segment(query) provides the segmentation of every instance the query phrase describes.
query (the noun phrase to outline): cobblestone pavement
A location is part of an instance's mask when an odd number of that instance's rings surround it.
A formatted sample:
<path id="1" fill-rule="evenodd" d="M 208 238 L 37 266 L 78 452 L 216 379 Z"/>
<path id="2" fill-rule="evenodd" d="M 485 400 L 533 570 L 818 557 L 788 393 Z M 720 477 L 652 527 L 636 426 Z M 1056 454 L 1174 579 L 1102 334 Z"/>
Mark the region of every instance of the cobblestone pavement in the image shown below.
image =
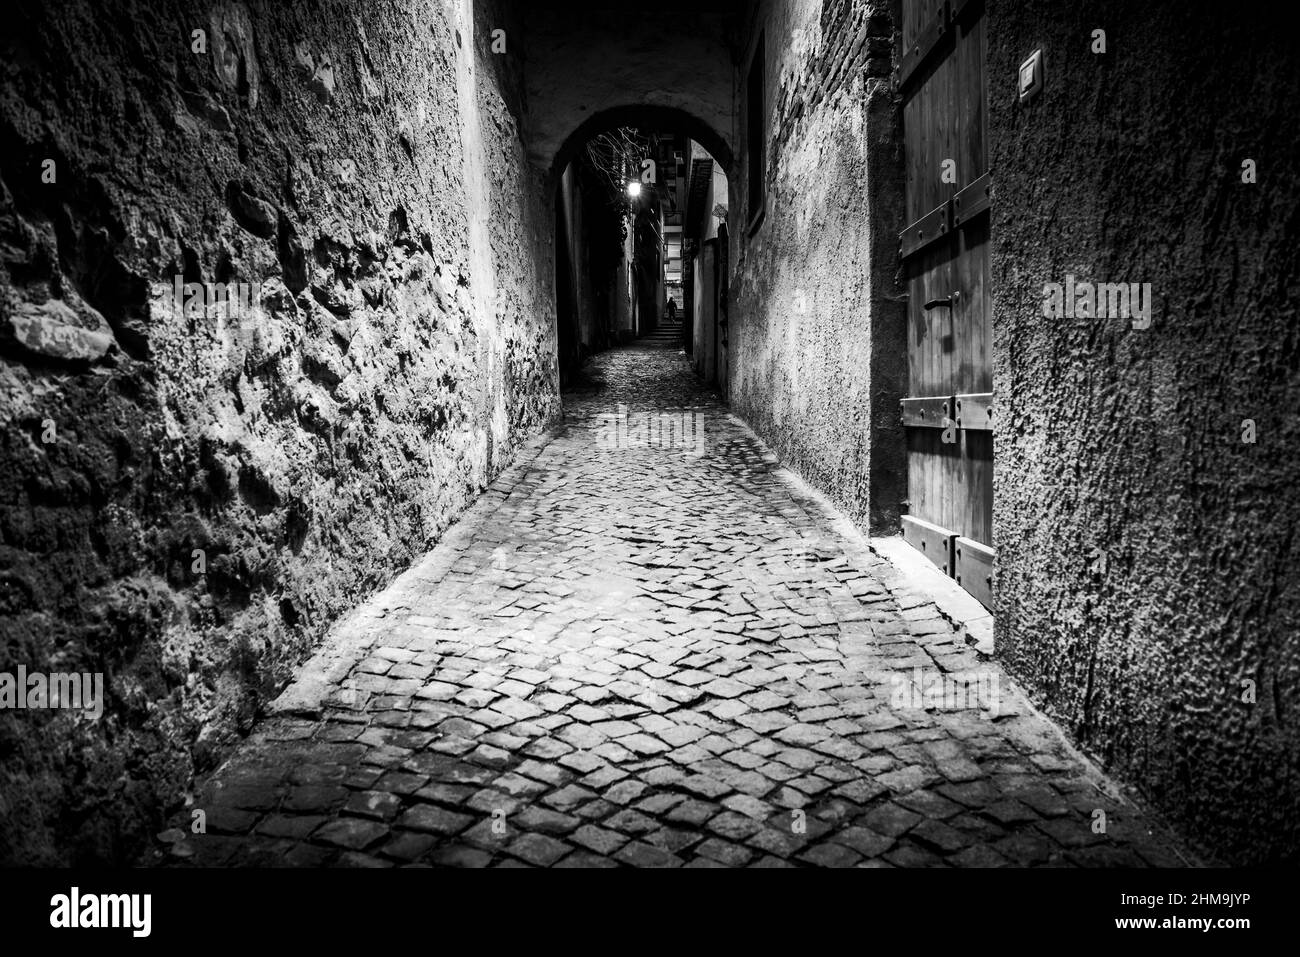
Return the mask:
<path id="1" fill-rule="evenodd" d="M 156 861 L 209 865 L 700 866 L 1160 865 L 1185 863 L 1169 834 L 1070 749 L 1051 723 L 1028 707 L 994 663 L 982 658 L 860 538 L 841 535 L 749 430 L 695 380 L 680 352 L 626 348 L 593 361 L 591 388 L 566 395 L 566 425 L 530 446 L 429 556 L 340 626 L 248 739 L 161 836 Z M 195 810 L 202 810 L 208 833 L 191 834 Z"/>

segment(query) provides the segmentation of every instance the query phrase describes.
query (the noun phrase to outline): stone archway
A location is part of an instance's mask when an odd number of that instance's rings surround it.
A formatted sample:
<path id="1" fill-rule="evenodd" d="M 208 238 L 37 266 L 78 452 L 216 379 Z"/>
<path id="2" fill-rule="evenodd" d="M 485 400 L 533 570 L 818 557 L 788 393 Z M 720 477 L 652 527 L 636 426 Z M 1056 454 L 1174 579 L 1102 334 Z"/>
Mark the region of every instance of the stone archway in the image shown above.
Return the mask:
<path id="1" fill-rule="evenodd" d="M 594 137 L 619 127 L 628 126 L 659 132 L 673 132 L 685 134 L 705 148 L 726 171 L 731 172 L 733 160 L 732 150 L 728 137 L 697 116 L 675 107 L 642 104 L 611 107 L 585 119 L 565 137 L 551 155 L 547 169 L 551 177 L 558 176 L 581 147 Z"/>
<path id="2" fill-rule="evenodd" d="M 562 384 L 573 382 L 587 355 L 612 345 L 637 340 L 664 341 L 657 331 L 663 310 L 670 248 L 681 254 L 692 154 L 698 167 L 701 154 L 725 171 L 733 167 L 732 149 L 724 135 L 698 117 L 678 108 L 648 104 L 614 106 L 586 118 L 569 132 L 552 155 L 543 182 L 555 197 L 556 301 L 557 345 Z M 607 180 L 593 185 L 593 166 L 584 151 L 594 138 L 631 126 L 648 137 L 642 159 L 654 158 L 659 164 L 650 198 L 631 204 L 637 211 L 617 236 L 592 223 L 608 223 L 609 208 L 618 208 L 624 216 L 628 209 L 610 201 Z M 599 263 L 597 249 L 611 249 L 628 270 L 620 277 L 618 264 Z"/>
<path id="3" fill-rule="evenodd" d="M 593 3 L 578 5 L 550 0 L 535 0 L 524 13 L 526 114 L 523 125 L 531 163 L 557 176 L 575 149 L 592 136 L 618 125 L 680 130 L 698 141 L 729 169 L 734 151 L 733 133 L 735 5 L 725 0 L 672 0 L 649 7 L 630 4 Z"/>

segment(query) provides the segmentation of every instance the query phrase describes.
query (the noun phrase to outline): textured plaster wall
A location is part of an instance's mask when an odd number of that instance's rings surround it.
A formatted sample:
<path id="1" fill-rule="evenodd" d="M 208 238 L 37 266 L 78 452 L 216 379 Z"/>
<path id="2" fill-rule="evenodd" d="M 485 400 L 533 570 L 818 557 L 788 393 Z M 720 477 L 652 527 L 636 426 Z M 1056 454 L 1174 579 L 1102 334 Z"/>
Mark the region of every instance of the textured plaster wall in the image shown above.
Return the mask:
<path id="1" fill-rule="evenodd" d="M 212 765 L 339 615 L 426 549 L 503 466 L 521 439 L 558 415 L 553 312 L 552 209 L 519 135 L 521 67 L 516 56 L 490 54 L 488 26 L 514 27 L 511 15 L 488 4 L 341 0 L 313 2 L 22 2 L 5 17 L 0 107 L 0 460 L 0 669 L 105 672 L 109 701 L 98 721 L 50 710 L 0 713 L 0 862 L 125 861 L 199 771 Z M 262 294 L 247 317 L 181 314 L 169 298 L 177 274 L 189 282 L 260 282 Z M 55 161 L 55 182 L 41 182 L 44 159 Z M 194 53 L 190 31 L 202 29 L 207 49 Z"/>
<path id="2" fill-rule="evenodd" d="M 891 42 L 889 4 L 856 0 L 767 0 L 756 5 L 738 74 L 736 150 L 739 175 L 731 178 L 731 258 L 733 271 L 730 349 L 730 400 L 789 465 L 866 527 L 884 530 L 897 526 L 898 504 L 907 490 L 898 404 L 905 381 L 904 323 L 898 287 L 896 226 L 902 218 L 899 144 L 892 95 L 888 88 Z M 745 227 L 755 213 L 747 207 L 748 178 L 745 82 L 754 36 L 765 30 L 766 209 L 752 236 Z"/>
<path id="3" fill-rule="evenodd" d="M 1200 845 L 1227 862 L 1294 859 L 1300 849 L 1300 593 L 1297 583 L 1300 444 L 1300 284 L 1300 146 L 1294 120 L 1300 77 L 1293 36 L 1253 5 L 1110 0 L 1085 6 L 989 0 L 988 64 L 994 204 L 992 214 L 996 394 L 1002 410 L 995 456 L 996 644 L 1003 661 L 1084 744 L 1144 791 Z M 1041 307 L 1044 282 L 1065 282 L 1067 274 L 1090 281 L 1151 283 L 1155 306 L 1149 330 L 1122 319 L 1045 319 Z M 1045 88 L 1026 108 L 1015 104 L 1017 65 L 1040 46 L 1045 56 Z M 1241 182 L 1243 159 L 1258 163 L 1258 183 Z M 1106 30 L 1107 53 L 1089 51 L 1096 28 Z M 1242 442 L 1243 419 L 1256 420 L 1257 443 Z"/>

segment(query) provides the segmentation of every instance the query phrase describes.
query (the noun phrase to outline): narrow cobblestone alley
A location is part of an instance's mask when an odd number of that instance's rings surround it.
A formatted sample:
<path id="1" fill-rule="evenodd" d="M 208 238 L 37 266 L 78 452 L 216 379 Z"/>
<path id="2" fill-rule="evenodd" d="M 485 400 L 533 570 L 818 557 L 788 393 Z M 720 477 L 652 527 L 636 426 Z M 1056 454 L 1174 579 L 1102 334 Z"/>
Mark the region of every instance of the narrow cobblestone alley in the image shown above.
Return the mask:
<path id="1" fill-rule="evenodd" d="M 170 863 L 279 865 L 664 866 L 1170 865 L 1187 861 L 1168 836 L 1068 747 L 1052 723 L 1029 710 L 1006 678 L 862 542 L 835 533 L 825 512 L 700 382 L 677 350 L 625 347 L 594 359 L 583 389 L 566 395 L 565 424 L 524 452 L 431 554 L 343 623 L 248 739 L 164 834 Z M 899 677 L 977 675 L 998 693 L 976 705 L 898 696 Z M 208 834 L 191 835 L 190 820 L 201 809 Z"/>

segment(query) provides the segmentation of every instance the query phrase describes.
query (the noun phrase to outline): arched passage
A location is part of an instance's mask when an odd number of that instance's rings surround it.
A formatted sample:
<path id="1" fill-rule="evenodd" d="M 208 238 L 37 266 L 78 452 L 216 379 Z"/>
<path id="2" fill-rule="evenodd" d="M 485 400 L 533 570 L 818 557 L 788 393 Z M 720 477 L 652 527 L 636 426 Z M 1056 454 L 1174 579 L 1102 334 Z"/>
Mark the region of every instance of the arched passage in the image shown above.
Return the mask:
<path id="1" fill-rule="evenodd" d="M 653 296 L 637 270 L 647 265 L 634 249 L 627 250 L 623 260 L 630 268 L 625 289 L 621 279 L 611 279 L 609 264 L 589 251 L 612 245 L 590 229 L 604 215 L 597 203 L 583 203 L 579 173 L 565 171 L 592 138 L 622 127 L 675 136 L 684 144 L 699 143 L 724 170 L 731 171 L 734 157 L 734 75 L 738 6 L 729 0 L 666 0 L 651 7 L 624 3 L 533 0 L 523 14 L 525 108 L 522 125 L 529 162 L 546 175 L 546 190 L 556 201 L 556 273 L 557 343 L 562 381 L 569 377 L 587 351 L 655 327 L 664 294 L 664 282 L 658 281 Z M 641 245 L 637 218 L 633 217 L 634 246 Z M 680 260 L 680 224 L 675 246 Z"/>
<path id="2" fill-rule="evenodd" d="M 665 308 L 670 298 L 689 306 L 687 277 L 696 266 L 686 251 L 688 217 L 697 228 L 708 219 L 702 208 L 712 209 L 714 167 L 725 171 L 732 164 L 731 148 L 722 134 L 697 117 L 677 108 L 642 104 L 612 107 L 586 119 L 566 137 L 555 154 L 546 180 L 555 199 L 557 350 L 562 383 L 577 382 L 586 357 L 605 348 L 635 340 L 642 345 L 691 349 L 693 331 L 691 309 L 669 318 Z M 708 311 L 709 329 L 726 311 L 713 302 Z M 641 191 L 632 195 L 628 182 L 642 169 Z M 726 207 L 725 175 L 717 202 Z M 714 274 L 709 289 L 726 289 Z M 646 160 L 655 164 L 652 171 L 641 167 Z"/>
<path id="3" fill-rule="evenodd" d="M 680 108 L 647 104 L 629 104 L 609 108 L 586 118 L 564 139 L 554 153 L 548 170 L 552 179 L 560 175 L 579 150 L 594 137 L 620 127 L 634 127 L 661 132 L 676 132 L 693 139 L 703 146 L 727 172 L 731 172 L 733 159 L 731 146 L 727 137 L 702 119 Z"/>

